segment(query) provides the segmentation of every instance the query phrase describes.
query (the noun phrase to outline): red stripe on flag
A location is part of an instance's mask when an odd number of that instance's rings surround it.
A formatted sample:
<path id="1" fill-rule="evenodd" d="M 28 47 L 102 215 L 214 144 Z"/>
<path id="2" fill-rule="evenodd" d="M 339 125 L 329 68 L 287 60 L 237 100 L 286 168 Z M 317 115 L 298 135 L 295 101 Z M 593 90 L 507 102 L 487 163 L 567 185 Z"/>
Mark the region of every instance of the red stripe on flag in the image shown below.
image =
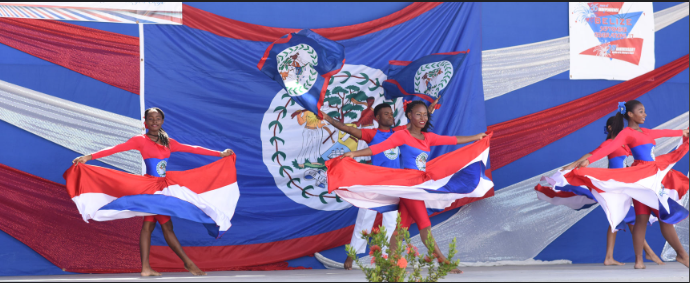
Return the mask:
<path id="1" fill-rule="evenodd" d="M 432 103 L 435 101 L 426 95 L 413 93 L 411 94 L 406 92 L 402 87 L 396 80 L 389 79 L 384 81 L 385 82 L 391 83 L 397 86 L 400 91 L 405 95 L 411 95 L 416 96 L 429 102 Z"/>
<path id="2" fill-rule="evenodd" d="M 261 70 L 266 60 L 267 60 L 271 50 L 275 44 L 280 44 L 288 42 L 291 39 L 292 35 L 291 33 L 288 33 L 286 38 L 280 38 L 269 45 L 265 51 L 260 61 L 257 65 L 258 69 Z"/>
<path id="3" fill-rule="evenodd" d="M 576 194 L 571 192 L 563 191 L 555 191 L 549 187 L 542 186 L 538 183 L 536 187 L 535 185 L 535 190 L 542 193 L 548 197 L 551 198 L 557 198 L 555 197 L 561 198 L 565 198 L 579 196 Z"/>
<path id="4" fill-rule="evenodd" d="M 470 51 L 469 49 L 465 51 L 462 51 L 449 52 L 441 53 L 436 53 L 430 55 L 455 55 L 465 53 L 469 53 Z"/>
<path id="5" fill-rule="evenodd" d="M 388 62 L 390 65 L 407 66 L 413 62 L 411 61 L 402 61 L 396 60 L 392 60 Z"/>
<path id="6" fill-rule="evenodd" d="M 320 110 L 323 105 L 323 102 L 325 98 L 325 94 L 327 90 L 331 77 L 341 71 L 345 64 L 346 59 L 343 59 L 342 63 L 340 68 L 332 71 L 321 76 L 324 78 L 324 83 L 321 90 L 319 99 L 317 103 L 317 109 L 319 110 L 318 113 L 315 113 L 319 119 L 323 119 L 323 117 Z"/>

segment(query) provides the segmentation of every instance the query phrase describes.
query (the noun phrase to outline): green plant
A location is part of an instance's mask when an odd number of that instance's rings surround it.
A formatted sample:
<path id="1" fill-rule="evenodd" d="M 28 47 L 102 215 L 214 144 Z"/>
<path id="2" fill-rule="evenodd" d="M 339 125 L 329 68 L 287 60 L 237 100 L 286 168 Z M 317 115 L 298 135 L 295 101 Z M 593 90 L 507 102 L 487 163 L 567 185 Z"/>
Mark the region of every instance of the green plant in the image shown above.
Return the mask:
<path id="1" fill-rule="evenodd" d="M 400 224 L 401 218 L 398 214 L 396 230 L 392 237 L 396 237 L 396 245 L 395 249 L 391 249 L 389 243 L 386 238 L 386 231 L 384 226 L 374 228 L 371 233 L 367 233 L 366 230 L 361 232 L 362 238 L 366 238 L 370 248 L 371 263 L 374 264 L 374 268 L 365 267 L 357 256 L 355 250 L 350 245 L 346 245 L 346 249 L 348 256 L 354 259 L 357 265 L 361 268 L 369 282 L 435 282 L 444 277 L 452 270 L 458 266 L 460 261 L 458 260 L 451 261 L 447 259 L 443 261 L 433 252 L 435 249 L 435 242 L 431 234 L 428 238 L 426 244 L 428 251 L 426 255 L 420 255 L 416 247 L 410 243 L 410 237 L 407 228 L 402 228 Z M 450 245 L 449 250 L 448 258 L 452 259 L 456 252 L 456 241 L 454 238 Z M 428 268 L 427 277 L 423 277 L 421 272 L 424 267 Z M 405 268 L 412 267 L 412 272 L 409 274 Z M 438 267 L 434 264 L 438 261 Z M 388 255 L 384 254 L 385 249 Z"/>

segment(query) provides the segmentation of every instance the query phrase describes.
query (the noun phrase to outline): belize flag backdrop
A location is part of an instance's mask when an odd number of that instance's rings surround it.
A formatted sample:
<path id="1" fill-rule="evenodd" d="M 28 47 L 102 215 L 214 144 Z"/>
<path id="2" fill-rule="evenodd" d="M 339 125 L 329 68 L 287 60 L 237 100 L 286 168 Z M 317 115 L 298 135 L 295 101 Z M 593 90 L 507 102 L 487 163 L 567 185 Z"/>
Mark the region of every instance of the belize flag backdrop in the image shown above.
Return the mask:
<path id="1" fill-rule="evenodd" d="M 263 30 L 187 6 L 183 26 L 146 25 L 144 30 L 145 84 L 145 107 L 159 107 L 166 112 L 165 130 L 179 142 L 217 149 L 231 148 L 237 153 L 237 177 L 241 195 L 231 229 L 219 240 L 209 237 L 202 225 L 175 219 L 175 231 L 188 254 L 203 268 L 214 269 L 231 266 L 250 266 L 273 263 L 311 254 L 348 243 L 351 236 L 357 209 L 328 191 L 324 162 L 337 155 L 363 147 L 362 142 L 332 127 L 297 105 L 278 84 L 255 67 L 270 43 L 295 29 L 277 29 Z M 330 80 L 322 109 L 346 123 L 365 128 L 376 126 L 372 113 L 374 106 L 384 102 L 383 83 L 390 60 L 414 60 L 428 54 L 464 50 L 481 50 L 479 5 L 472 3 L 418 3 L 415 10 L 405 10 L 371 22 L 339 28 L 315 29 L 316 33 L 344 45 L 347 64 Z M 470 52 L 459 70 L 453 71 L 458 92 L 445 98 L 444 106 L 432 115 L 437 135 L 472 135 L 486 130 L 481 74 L 481 53 Z M 163 268 L 178 267 L 179 263 L 161 238 L 153 238 L 152 262 Z M 181 154 L 169 163 L 169 170 L 186 170 L 210 163 L 210 158 L 188 154 Z M 393 105 L 397 120 L 406 123 L 401 99 L 387 102 Z M 432 152 L 433 158 L 458 146 L 443 146 Z"/>

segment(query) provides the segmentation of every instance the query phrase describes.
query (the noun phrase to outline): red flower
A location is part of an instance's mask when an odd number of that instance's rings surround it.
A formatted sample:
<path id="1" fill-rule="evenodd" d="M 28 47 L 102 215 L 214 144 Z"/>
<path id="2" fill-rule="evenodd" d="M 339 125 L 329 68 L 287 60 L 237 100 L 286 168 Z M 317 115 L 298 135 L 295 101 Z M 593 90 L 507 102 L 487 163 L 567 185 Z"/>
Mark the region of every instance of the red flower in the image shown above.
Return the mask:
<path id="1" fill-rule="evenodd" d="M 372 235 L 375 235 L 380 233 L 380 229 L 377 227 L 376 227 L 372 229 Z"/>
<path id="2" fill-rule="evenodd" d="M 371 262 L 371 264 L 374 264 L 375 262 L 375 257 L 372 257 Z"/>
<path id="3" fill-rule="evenodd" d="M 367 231 L 368 230 L 363 230 L 362 233 L 363 238 L 364 237 L 368 237 L 369 235 Z"/>
<path id="4" fill-rule="evenodd" d="M 437 258 L 438 263 L 440 264 L 444 263 L 444 260 L 443 259 L 439 257 L 440 258 Z"/>
<path id="5" fill-rule="evenodd" d="M 404 258 L 400 258 L 397 263 L 397 266 L 404 269 L 405 268 L 406 268 L 408 264 L 407 260 L 403 257 Z"/>
<path id="6" fill-rule="evenodd" d="M 407 253 L 409 254 L 413 252 L 411 251 L 414 251 L 414 255 L 415 257 L 419 256 L 418 250 L 417 247 L 414 246 L 410 244 L 407 247 Z"/>
<path id="7" fill-rule="evenodd" d="M 424 257 L 424 261 L 428 262 L 426 263 L 431 263 L 432 259 L 430 257 L 426 256 Z"/>
<path id="8" fill-rule="evenodd" d="M 381 256 L 385 259 L 388 259 L 388 256 L 384 254 L 384 255 Z"/>
<path id="9" fill-rule="evenodd" d="M 374 252 L 377 251 L 381 251 L 381 250 L 380 246 L 376 245 L 375 245 L 370 248 L 370 252 L 369 254 L 373 256 Z"/>

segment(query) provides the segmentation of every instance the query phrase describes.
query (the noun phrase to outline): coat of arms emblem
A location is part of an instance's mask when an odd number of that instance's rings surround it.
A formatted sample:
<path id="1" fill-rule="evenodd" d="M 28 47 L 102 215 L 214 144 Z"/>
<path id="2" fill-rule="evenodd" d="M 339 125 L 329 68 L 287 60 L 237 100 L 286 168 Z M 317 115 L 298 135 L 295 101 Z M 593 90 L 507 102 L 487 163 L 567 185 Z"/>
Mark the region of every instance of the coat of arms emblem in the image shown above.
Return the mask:
<path id="1" fill-rule="evenodd" d="M 287 91 L 289 95 L 294 96 L 301 95 L 309 91 L 317 79 L 318 73 L 314 68 L 318 63 L 318 55 L 312 47 L 306 44 L 301 44 L 285 49 L 277 55 L 278 69 Z"/>
<path id="2" fill-rule="evenodd" d="M 414 80 L 416 93 L 425 94 L 431 97 L 436 98 L 440 92 L 442 90 L 448 85 L 453 75 L 453 67 L 451 62 L 444 60 L 445 61 L 436 62 L 422 65 L 416 72 Z"/>
<path id="3" fill-rule="evenodd" d="M 277 93 L 264 115 L 261 126 L 262 153 L 264 162 L 276 185 L 285 195 L 294 201 L 314 209 L 329 211 L 343 210 L 351 206 L 337 195 L 328 191 L 326 161 L 346 153 L 367 147 L 366 143 L 318 118 L 316 114 L 304 109 L 295 102 L 291 93 L 285 93 L 289 89 L 287 81 L 296 80 L 293 76 L 304 76 L 308 79 L 311 68 L 299 70 L 296 66 L 309 66 L 306 59 L 293 65 L 294 60 L 301 60 L 307 46 L 305 45 L 288 52 L 283 61 L 277 61 L 289 71 L 285 74 L 286 88 Z M 320 110 L 334 119 L 349 126 L 372 129 L 377 127 L 373 112 L 376 105 L 383 103 L 389 104 L 393 109 L 397 125 L 405 121 L 401 98 L 394 101 L 386 100 L 380 82 L 386 80 L 386 75 L 380 70 L 363 65 L 344 65 L 341 71 L 330 78 L 324 97 L 323 104 Z M 388 158 L 394 159 L 400 153 L 397 148 L 385 152 Z M 317 73 L 311 77 L 316 78 Z M 307 81 L 299 81 L 303 84 Z"/>

